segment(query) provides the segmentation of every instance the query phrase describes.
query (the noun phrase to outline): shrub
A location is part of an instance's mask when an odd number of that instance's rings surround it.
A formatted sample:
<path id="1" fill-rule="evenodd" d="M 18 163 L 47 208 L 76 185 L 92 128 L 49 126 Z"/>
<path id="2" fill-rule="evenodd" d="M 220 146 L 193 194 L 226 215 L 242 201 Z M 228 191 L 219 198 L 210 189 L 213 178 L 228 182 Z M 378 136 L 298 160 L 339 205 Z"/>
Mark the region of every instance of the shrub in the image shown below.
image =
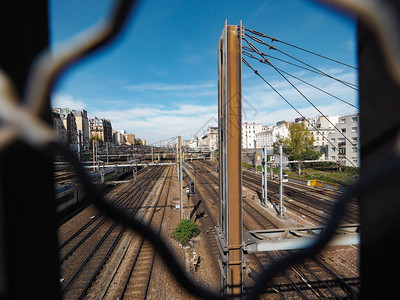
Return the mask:
<path id="1" fill-rule="evenodd" d="M 197 236 L 200 232 L 198 225 L 194 222 L 190 220 L 186 219 L 184 219 L 177 226 L 172 234 L 172 237 L 176 240 L 183 245 L 187 244 L 191 238 Z"/>

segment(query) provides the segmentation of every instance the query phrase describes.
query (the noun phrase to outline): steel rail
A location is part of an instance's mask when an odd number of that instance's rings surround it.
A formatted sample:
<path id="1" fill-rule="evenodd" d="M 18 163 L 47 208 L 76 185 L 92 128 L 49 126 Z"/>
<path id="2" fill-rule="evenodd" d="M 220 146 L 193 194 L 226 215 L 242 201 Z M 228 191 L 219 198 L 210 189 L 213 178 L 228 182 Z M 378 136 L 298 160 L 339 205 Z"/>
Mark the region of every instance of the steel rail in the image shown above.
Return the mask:
<path id="1" fill-rule="evenodd" d="M 153 210 L 152 211 L 150 218 L 147 222 L 148 226 L 150 226 L 156 211 L 156 208 L 162 196 L 166 181 L 166 178 L 169 177 L 169 182 L 167 194 L 165 198 L 163 213 L 161 221 L 160 226 L 157 233 L 160 234 L 161 230 L 161 225 L 163 221 L 167 202 L 170 188 L 171 184 L 172 175 L 169 175 L 172 169 L 169 168 L 160 192 Z M 147 240 L 142 236 L 140 244 L 133 262 L 132 263 L 131 267 L 121 293 L 119 297 L 120 300 L 124 299 L 127 290 L 134 270 L 140 254 L 143 247 L 146 241 Z M 150 277 L 152 272 L 154 261 L 156 255 L 156 251 L 153 251 L 152 260 L 149 271 L 146 287 L 144 299 L 146 299 L 148 288 L 150 281 Z M 142 218 L 144 218 L 144 213 Z"/>
<path id="2" fill-rule="evenodd" d="M 255 209 L 254 209 L 253 213 L 249 213 L 250 217 L 256 221 L 263 229 L 269 229 L 265 226 L 265 222 L 262 221 L 255 215 L 259 215 L 269 223 L 273 225 L 274 228 L 278 228 L 277 226 L 268 220 L 265 216 Z M 314 272 L 303 264 L 304 267 L 312 273 L 312 274 L 331 294 L 339 299 L 341 298 L 325 283 L 323 279 L 319 278 Z M 351 291 L 351 287 L 338 275 L 325 265 L 324 266 L 325 271 L 335 276 L 342 284 L 345 288 Z M 294 286 L 299 293 L 302 289 L 291 279 L 289 275 L 285 272 L 283 274 L 288 280 L 292 286 Z M 311 290 L 319 287 L 316 287 L 312 284 L 308 282 L 309 280 L 304 282 L 309 285 Z M 282 257 L 286 255 L 283 251 L 277 251 L 278 255 Z M 266 255 L 271 259 L 273 259 L 271 254 L 267 252 Z M 256 254 L 254 254 L 255 260 L 259 260 Z M 358 294 L 353 290 L 351 293 L 354 295 Z M 244 223 L 244 227 L 248 229 L 248 226 Z M 298 269 L 297 268 L 297 272 L 299 273 L 303 272 Z M 322 262 L 319 262 L 319 265 L 322 265 Z M 305 278 L 308 275 L 303 274 Z M 295 268 L 293 265 L 291 268 Z M 301 294 L 305 296 L 302 292 Z"/>
<path id="3" fill-rule="evenodd" d="M 319 224 L 325 224 L 328 219 L 328 215 L 324 217 L 317 213 L 311 210 L 311 208 L 306 208 L 295 203 L 285 201 L 284 207 L 289 207 L 300 212 L 307 211 L 307 216 L 315 221 Z M 261 193 L 261 190 L 258 184 L 251 179 L 247 178 L 244 177 L 244 185 L 249 188 L 257 192 L 257 193 Z M 273 201 L 270 202 L 274 204 L 274 206 L 278 204 L 279 202 L 279 196 L 275 196 L 279 194 L 278 187 L 271 185 L 269 186 L 270 192 L 273 188 L 274 189 L 273 196 L 270 196 L 270 199 L 276 200 L 274 201 L 278 203 L 271 202 Z M 256 186 L 253 185 L 255 184 Z"/>
<path id="4" fill-rule="evenodd" d="M 220 275 L 222 274 L 218 260 L 220 258 L 220 254 L 216 239 L 217 235 L 215 230 L 216 224 L 212 215 L 205 201 L 204 195 L 197 189 L 196 195 L 194 195 L 197 199 L 192 198 L 191 200 L 193 205 L 197 207 L 197 211 L 202 209 L 206 212 L 207 218 L 201 217 L 199 219 L 206 237 L 210 252 L 210 254 L 213 260 L 215 268 L 217 269 Z M 206 185 L 205 188 L 213 200 L 213 197 L 218 197 L 218 192 L 211 186 Z M 194 178 L 201 173 L 194 172 Z M 186 170 L 183 171 L 188 174 Z M 195 167 L 193 164 L 193 170 Z M 201 177 L 202 175 L 198 176 Z"/>
<path id="5" fill-rule="evenodd" d="M 123 226 L 118 235 L 114 240 L 111 246 L 101 261 L 98 265 L 96 269 L 92 274 L 92 275 L 85 285 L 79 296 L 79 299 L 82 299 L 86 294 L 89 289 L 92 285 L 97 276 L 99 271 L 100 271 L 115 247 L 115 246 L 121 238 L 126 229 L 126 226 Z M 153 175 L 153 173 L 150 174 L 150 178 L 148 178 L 148 184 L 142 190 L 141 194 L 137 197 L 136 201 L 132 201 L 131 207 L 135 204 L 136 208 L 139 204 L 139 206 L 143 203 L 143 194 L 144 196 L 146 190 L 150 185 L 152 181 L 153 177 L 160 176 L 162 172 L 162 171 L 159 172 Z M 115 223 L 111 226 L 114 228 L 118 225 L 118 222 L 113 222 Z M 104 235 L 107 236 L 107 237 L 111 235 L 111 232 L 108 232 Z M 84 262 L 86 266 L 89 261 L 85 260 Z M 139 203 L 140 199 L 142 199 L 142 202 Z M 132 216 L 135 212 L 131 212 Z M 103 242 L 107 241 L 104 238 Z M 92 253 L 96 252 L 96 250 L 92 252 Z"/>
<path id="6" fill-rule="evenodd" d="M 336 201 L 327 201 L 323 199 L 318 195 L 314 195 L 307 192 L 309 191 L 300 191 L 294 188 L 289 185 L 285 185 L 285 193 L 287 196 L 299 201 L 299 202 L 329 214 L 329 213 L 333 208 Z M 359 210 L 350 203 L 343 217 L 343 220 L 349 223 L 353 223 L 358 222 L 358 218 Z M 321 223 L 321 224 L 328 220 L 328 216 L 326 217 L 319 215 L 312 211 L 298 205 L 297 202 L 286 202 L 287 206 L 293 207 L 297 210 L 301 209 L 309 211 L 312 215 L 321 217 L 324 221 L 322 222 L 312 217 L 315 220 Z M 248 182 L 244 184 L 251 182 L 257 185 L 255 186 L 249 185 L 250 188 L 259 192 L 260 192 L 259 186 L 261 186 L 261 179 L 259 183 L 256 178 L 254 178 L 256 174 L 251 173 L 253 176 L 246 174 L 243 178 Z M 278 185 L 275 181 L 271 181 L 270 190 L 277 194 L 278 192 Z"/>
<path id="7" fill-rule="evenodd" d="M 85 259 L 79 266 L 73 274 L 68 280 L 63 287 L 62 294 L 66 292 L 84 269 L 99 248 L 105 243 L 107 238 L 111 235 L 114 229 L 119 224 L 116 220 L 114 222 L 106 233 L 96 245 Z M 155 173 L 150 173 L 150 178 L 148 178 L 147 184 L 144 188 L 140 189 L 142 191 L 139 195 L 134 201 L 127 200 L 131 202 L 128 208 L 126 204 L 126 210 L 130 209 L 134 206 L 136 207 L 141 205 L 144 201 L 143 196 L 145 192 L 150 185 L 153 178 L 161 175 L 162 171 Z M 95 271 L 94 275 L 92 275 L 81 292 L 80 297 L 85 295 L 87 291 L 91 286 L 98 273 Z M 117 242 L 118 242 L 126 228 L 126 226 L 123 226 L 118 235 L 111 246 L 112 247 Z M 103 259 L 95 270 L 100 270 L 103 265 L 107 260 Z M 114 249 L 110 247 L 106 254 L 106 256 L 111 254 L 110 250 Z M 132 215 L 136 213 L 134 209 L 130 214 Z M 141 198 L 143 200 L 140 202 Z"/>
<path id="8" fill-rule="evenodd" d="M 129 197 L 134 198 L 138 192 L 143 190 L 143 185 L 149 182 L 150 179 L 145 176 L 141 176 L 140 179 L 136 182 L 134 187 L 126 186 L 123 190 L 128 190 L 130 189 L 134 192 L 127 193 L 112 200 L 111 202 L 118 207 L 122 207 L 125 203 L 130 201 L 124 201 Z M 85 241 L 101 227 L 101 225 L 105 223 L 108 219 L 107 217 L 103 217 L 103 218 L 98 224 L 82 237 L 80 241 L 69 250 L 61 257 L 60 262 L 61 263 L 69 257 L 74 251 L 78 249 L 81 244 Z M 94 218 L 89 221 L 59 246 L 59 250 L 61 250 L 69 243 L 78 236 L 93 223 L 101 216 L 103 216 L 103 212 L 99 212 Z"/>

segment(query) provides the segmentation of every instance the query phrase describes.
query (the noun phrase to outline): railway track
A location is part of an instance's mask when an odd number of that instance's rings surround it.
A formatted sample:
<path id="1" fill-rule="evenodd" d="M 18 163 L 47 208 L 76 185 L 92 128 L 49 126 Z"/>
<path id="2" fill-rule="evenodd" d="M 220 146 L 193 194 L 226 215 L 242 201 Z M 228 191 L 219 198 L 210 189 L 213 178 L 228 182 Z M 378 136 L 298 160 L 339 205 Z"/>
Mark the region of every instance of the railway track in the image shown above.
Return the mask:
<path id="1" fill-rule="evenodd" d="M 129 274 L 119 298 L 117 299 L 146 299 L 148 292 L 156 254 L 155 250 L 148 240 L 142 238 L 138 248 L 130 269 Z M 157 233 L 160 234 L 161 232 L 163 222 L 172 180 L 172 167 L 169 167 L 166 178 L 169 178 L 167 188 L 165 179 L 163 182 L 162 188 L 156 201 L 153 205 L 152 203 L 153 209 L 149 212 L 150 216 L 147 222 L 148 225 L 154 226 L 154 223 L 157 223 Z M 162 214 L 156 221 L 155 214 L 158 206 L 162 206 Z"/>
<path id="2" fill-rule="evenodd" d="M 292 266 L 275 278 L 266 288 L 265 292 L 268 298 L 277 299 L 297 298 L 310 299 L 329 299 L 333 298 L 340 299 L 353 299 L 359 297 L 360 281 L 358 277 L 344 277 L 339 274 L 329 266 L 318 256 L 296 266 Z M 256 229 L 273 229 L 278 227 L 275 223 L 259 211 L 251 202 L 244 199 L 243 203 L 244 215 L 244 226 L 247 230 Z M 253 264 L 258 270 L 253 270 L 253 277 L 257 277 L 257 272 L 260 272 L 263 265 L 267 265 L 278 259 L 284 258 L 288 253 L 284 251 L 277 251 L 273 252 L 267 252 L 251 255 Z M 204 177 L 211 178 L 215 181 L 216 177 L 208 170 L 207 176 L 202 173 Z"/>
<path id="3" fill-rule="evenodd" d="M 92 216 L 90 220 L 84 224 L 81 228 L 74 232 L 60 244 L 59 248 L 61 256 L 60 263 L 63 263 L 68 257 L 72 255 L 74 251 L 78 249 L 89 237 L 96 233 L 107 220 L 107 217 L 104 216 L 102 212 L 97 212 L 97 214 Z M 142 189 L 143 193 L 149 182 L 147 176 L 142 176 L 134 183 L 133 187 L 127 184 L 117 187 L 108 194 L 110 201 L 117 207 L 122 208 L 126 208 L 126 203 L 129 203 L 128 198 L 135 198 Z"/>
<path id="4" fill-rule="evenodd" d="M 61 249 L 62 277 L 64 280 L 62 283 L 62 292 L 65 299 L 83 299 L 120 240 L 126 228 L 111 220 L 104 217 L 99 213 L 91 219 L 74 234 L 68 238 L 60 245 Z M 115 205 L 125 210 L 133 215 L 137 213 L 144 200 L 151 189 L 153 180 L 157 180 L 165 168 L 161 168 L 155 172 L 148 172 L 148 176 L 143 176 L 143 179 L 137 181 L 135 185 L 121 190 L 114 194 L 115 199 L 110 199 Z"/>
<path id="5" fill-rule="evenodd" d="M 215 220 L 217 214 L 219 210 L 219 206 L 211 211 L 207 203 L 209 200 L 211 205 L 217 205 L 218 201 L 218 193 L 214 187 L 209 182 L 200 171 L 198 167 L 194 164 L 190 165 L 186 163 L 184 171 L 187 175 L 186 183 L 195 178 L 197 186 L 202 185 L 205 191 L 208 195 L 208 198 L 198 187 L 195 194 L 191 198 L 194 209 L 192 214 L 195 214 L 195 219 L 199 219 L 204 232 L 213 262 L 213 264 L 219 275 L 221 275 L 221 271 L 219 265 L 220 256 L 219 247 L 217 240 L 217 234 L 215 229 L 217 224 Z"/>
<path id="6" fill-rule="evenodd" d="M 314 191 L 310 193 L 308 191 L 300 190 L 299 187 L 293 187 L 289 185 L 285 185 L 284 190 L 285 195 L 294 201 L 285 201 L 284 206 L 303 215 L 305 215 L 310 219 L 317 224 L 325 224 L 329 218 L 329 214 L 332 209 L 334 204 L 337 199 L 333 197 L 329 199 L 326 197 L 322 198 Z M 244 172 L 243 175 L 245 186 L 255 191 L 261 196 L 261 177 L 259 174 L 255 174 L 251 172 Z M 349 223 L 358 223 L 358 207 L 354 200 L 348 207 L 346 214 L 342 218 L 343 221 Z M 279 185 L 277 182 L 269 180 L 268 183 L 269 195 L 273 203 L 277 205 L 279 197 Z"/>

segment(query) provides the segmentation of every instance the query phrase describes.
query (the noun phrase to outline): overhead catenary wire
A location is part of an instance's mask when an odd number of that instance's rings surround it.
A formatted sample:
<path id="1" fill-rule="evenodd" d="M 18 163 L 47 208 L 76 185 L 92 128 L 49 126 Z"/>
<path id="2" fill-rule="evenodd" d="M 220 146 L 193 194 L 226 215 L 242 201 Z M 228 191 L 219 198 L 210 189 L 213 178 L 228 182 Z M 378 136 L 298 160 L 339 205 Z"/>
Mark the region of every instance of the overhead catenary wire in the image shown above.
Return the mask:
<path id="1" fill-rule="evenodd" d="M 291 58 L 292 59 L 313 69 L 322 75 L 332 79 L 339 82 L 348 87 L 357 91 L 358 91 L 358 86 L 355 84 L 347 82 L 343 80 L 337 78 L 327 73 L 322 71 L 303 61 L 281 50 L 272 45 L 268 44 L 262 40 L 254 36 L 250 35 L 246 33 L 245 35 L 247 36 L 251 39 L 261 44 L 269 47 L 269 49 L 275 50 L 282 54 Z M 248 41 L 245 38 L 246 42 Z"/>
<path id="2" fill-rule="evenodd" d="M 305 100 L 315 109 L 321 114 L 321 116 L 325 118 L 341 135 L 358 151 L 360 151 L 358 147 L 354 144 L 350 140 L 347 136 L 343 134 L 343 132 L 332 123 L 326 115 L 321 112 L 316 105 L 313 104 L 311 100 L 310 100 L 286 77 L 277 69 L 276 69 L 274 65 L 271 64 L 272 67 L 289 83 Z"/>
<path id="3" fill-rule="evenodd" d="M 332 97 L 354 108 L 359 109 L 359 107 L 331 93 L 300 78 L 283 70 L 279 68 L 275 67 L 275 68 L 281 72 L 298 80 Z M 269 64 L 269 63 L 262 59 L 260 59 L 245 51 L 242 52 L 242 53 L 247 56 L 260 62 L 265 64 Z"/>
<path id="4" fill-rule="evenodd" d="M 322 138 L 326 140 L 331 146 L 336 148 L 336 147 L 326 136 L 321 133 L 319 129 L 310 122 L 296 107 L 292 105 L 292 103 L 288 100 L 265 79 L 258 71 L 254 68 L 243 58 L 242 59 L 243 63 L 251 69 L 252 69 L 254 73 L 260 77 L 267 85 L 283 99 L 286 103 L 302 117 L 306 120 L 306 122 L 318 132 L 322 135 Z M 347 156 L 343 156 L 353 167 L 357 167 L 350 160 Z"/>
<path id="5" fill-rule="evenodd" d="M 358 87 L 357 85 L 342 79 L 339 79 L 328 74 L 324 73 L 318 69 L 311 66 L 310 67 L 312 68 L 308 68 L 304 66 L 288 61 L 266 53 L 261 51 L 264 57 L 265 56 L 281 62 L 285 63 L 316 74 L 326 77 L 330 78 L 349 87 L 349 85 L 352 86 L 359 88 Z M 253 49 L 257 48 L 249 41 L 245 38 L 243 38 L 247 43 L 250 47 L 244 46 L 243 45 L 243 49 L 252 52 L 258 52 Z"/>
<path id="6" fill-rule="evenodd" d="M 263 52 L 261 52 L 263 55 L 269 58 L 285 63 L 296 67 L 316 74 L 321 75 L 321 73 L 314 70 L 300 65 L 274 56 Z M 255 51 L 248 47 L 244 46 L 243 45 L 243 49 L 248 51 L 255 52 Z M 353 84 L 352 83 L 345 81 L 343 81 L 349 84 Z M 247 43 L 248 41 L 249 40 L 244 39 Z"/>
<path id="7" fill-rule="evenodd" d="M 351 68 L 358 70 L 358 68 L 353 66 L 334 59 L 328 57 L 324 55 L 306 49 L 287 42 L 281 40 L 274 37 L 271 37 L 263 33 L 253 30 L 246 28 L 244 29 L 256 35 L 267 38 L 271 40 L 271 42 L 279 42 L 286 45 L 297 49 L 303 51 L 320 57 L 331 61 L 348 67 Z"/>
<path id="8" fill-rule="evenodd" d="M 264 59 L 259 59 L 259 61 L 268 65 L 275 69 L 275 71 L 283 77 L 300 95 L 323 117 L 350 143 L 357 151 L 360 151 L 358 147 L 345 135 L 343 133 L 340 129 L 327 118 L 318 107 L 313 104 L 311 100 L 302 93 L 289 79 L 285 76 L 267 59 L 262 55 L 264 54 L 260 52 L 257 47 L 250 43 L 249 45 L 254 51 L 256 53 L 262 57 Z M 254 58 L 253 54 L 250 57 Z M 246 42 L 248 42 L 247 39 Z"/>

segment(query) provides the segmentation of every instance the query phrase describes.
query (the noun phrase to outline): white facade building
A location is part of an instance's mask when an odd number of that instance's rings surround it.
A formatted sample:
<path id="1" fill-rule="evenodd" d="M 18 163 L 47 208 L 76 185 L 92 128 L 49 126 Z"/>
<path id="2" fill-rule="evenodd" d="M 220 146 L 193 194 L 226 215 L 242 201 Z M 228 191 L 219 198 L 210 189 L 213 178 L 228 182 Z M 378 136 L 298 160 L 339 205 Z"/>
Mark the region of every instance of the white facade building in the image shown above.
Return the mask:
<path id="1" fill-rule="evenodd" d="M 275 125 L 263 126 L 261 132 L 257 133 L 256 135 L 257 147 L 260 148 L 266 146 L 267 146 L 267 150 L 273 150 L 273 145 L 277 140 L 278 137 L 282 137 L 283 139 L 287 138 L 289 134 L 289 130 L 288 129 L 289 123 L 284 121 L 282 121 L 277 123 L 277 125 Z"/>
<path id="2" fill-rule="evenodd" d="M 336 130 L 333 125 L 337 127 L 336 125 L 339 121 L 340 116 L 326 116 L 326 118 L 322 116 L 318 116 L 320 117 L 312 118 L 308 119 L 308 122 L 305 122 L 307 127 L 314 139 L 313 147 L 323 147 L 330 144 L 327 140 L 329 138 L 329 134 L 334 133 Z M 313 126 L 309 125 L 312 124 Z"/>
<path id="3" fill-rule="evenodd" d="M 196 137 L 194 138 L 193 138 L 188 141 L 187 142 L 187 146 L 192 149 L 196 149 L 200 148 L 201 144 L 201 139 L 200 137 Z"/>
<path id="4" fill-rule="evenodd" d="M 340 131 L 335 130 L 329 134 L 329 140 L 334 146 L 328 144 L 328 159 L 332 161 L 336 161 L 344 165 L 349 166 L 354 166 L 358 167 L 360 163 L 360 154 L 358 150 L 360 146 L 359 139 L 359 114 L 355 114 L 351 115 L 339 117 L 339 121 L 335 125 Z"/>
<path id="5" fill-rule="evenodd" d="M 209 126 L 207 132 L 207 134 L 201 138 L 201 148 L 208 149 L 212 151 L 218 150 L 218 127 L 215 127 Z"/>
<path id="6" fill-rule="evenodd" d="M 256 122 L 250 123 L 246 122 L 242 124 L 242 148 L 245 149 L 254 148 L 256 139 L 256 134 L 262 131 L 262 125 L 259 123 L 254 123 Z M 259 145 L 256 146 L 259 147 Z"/>

